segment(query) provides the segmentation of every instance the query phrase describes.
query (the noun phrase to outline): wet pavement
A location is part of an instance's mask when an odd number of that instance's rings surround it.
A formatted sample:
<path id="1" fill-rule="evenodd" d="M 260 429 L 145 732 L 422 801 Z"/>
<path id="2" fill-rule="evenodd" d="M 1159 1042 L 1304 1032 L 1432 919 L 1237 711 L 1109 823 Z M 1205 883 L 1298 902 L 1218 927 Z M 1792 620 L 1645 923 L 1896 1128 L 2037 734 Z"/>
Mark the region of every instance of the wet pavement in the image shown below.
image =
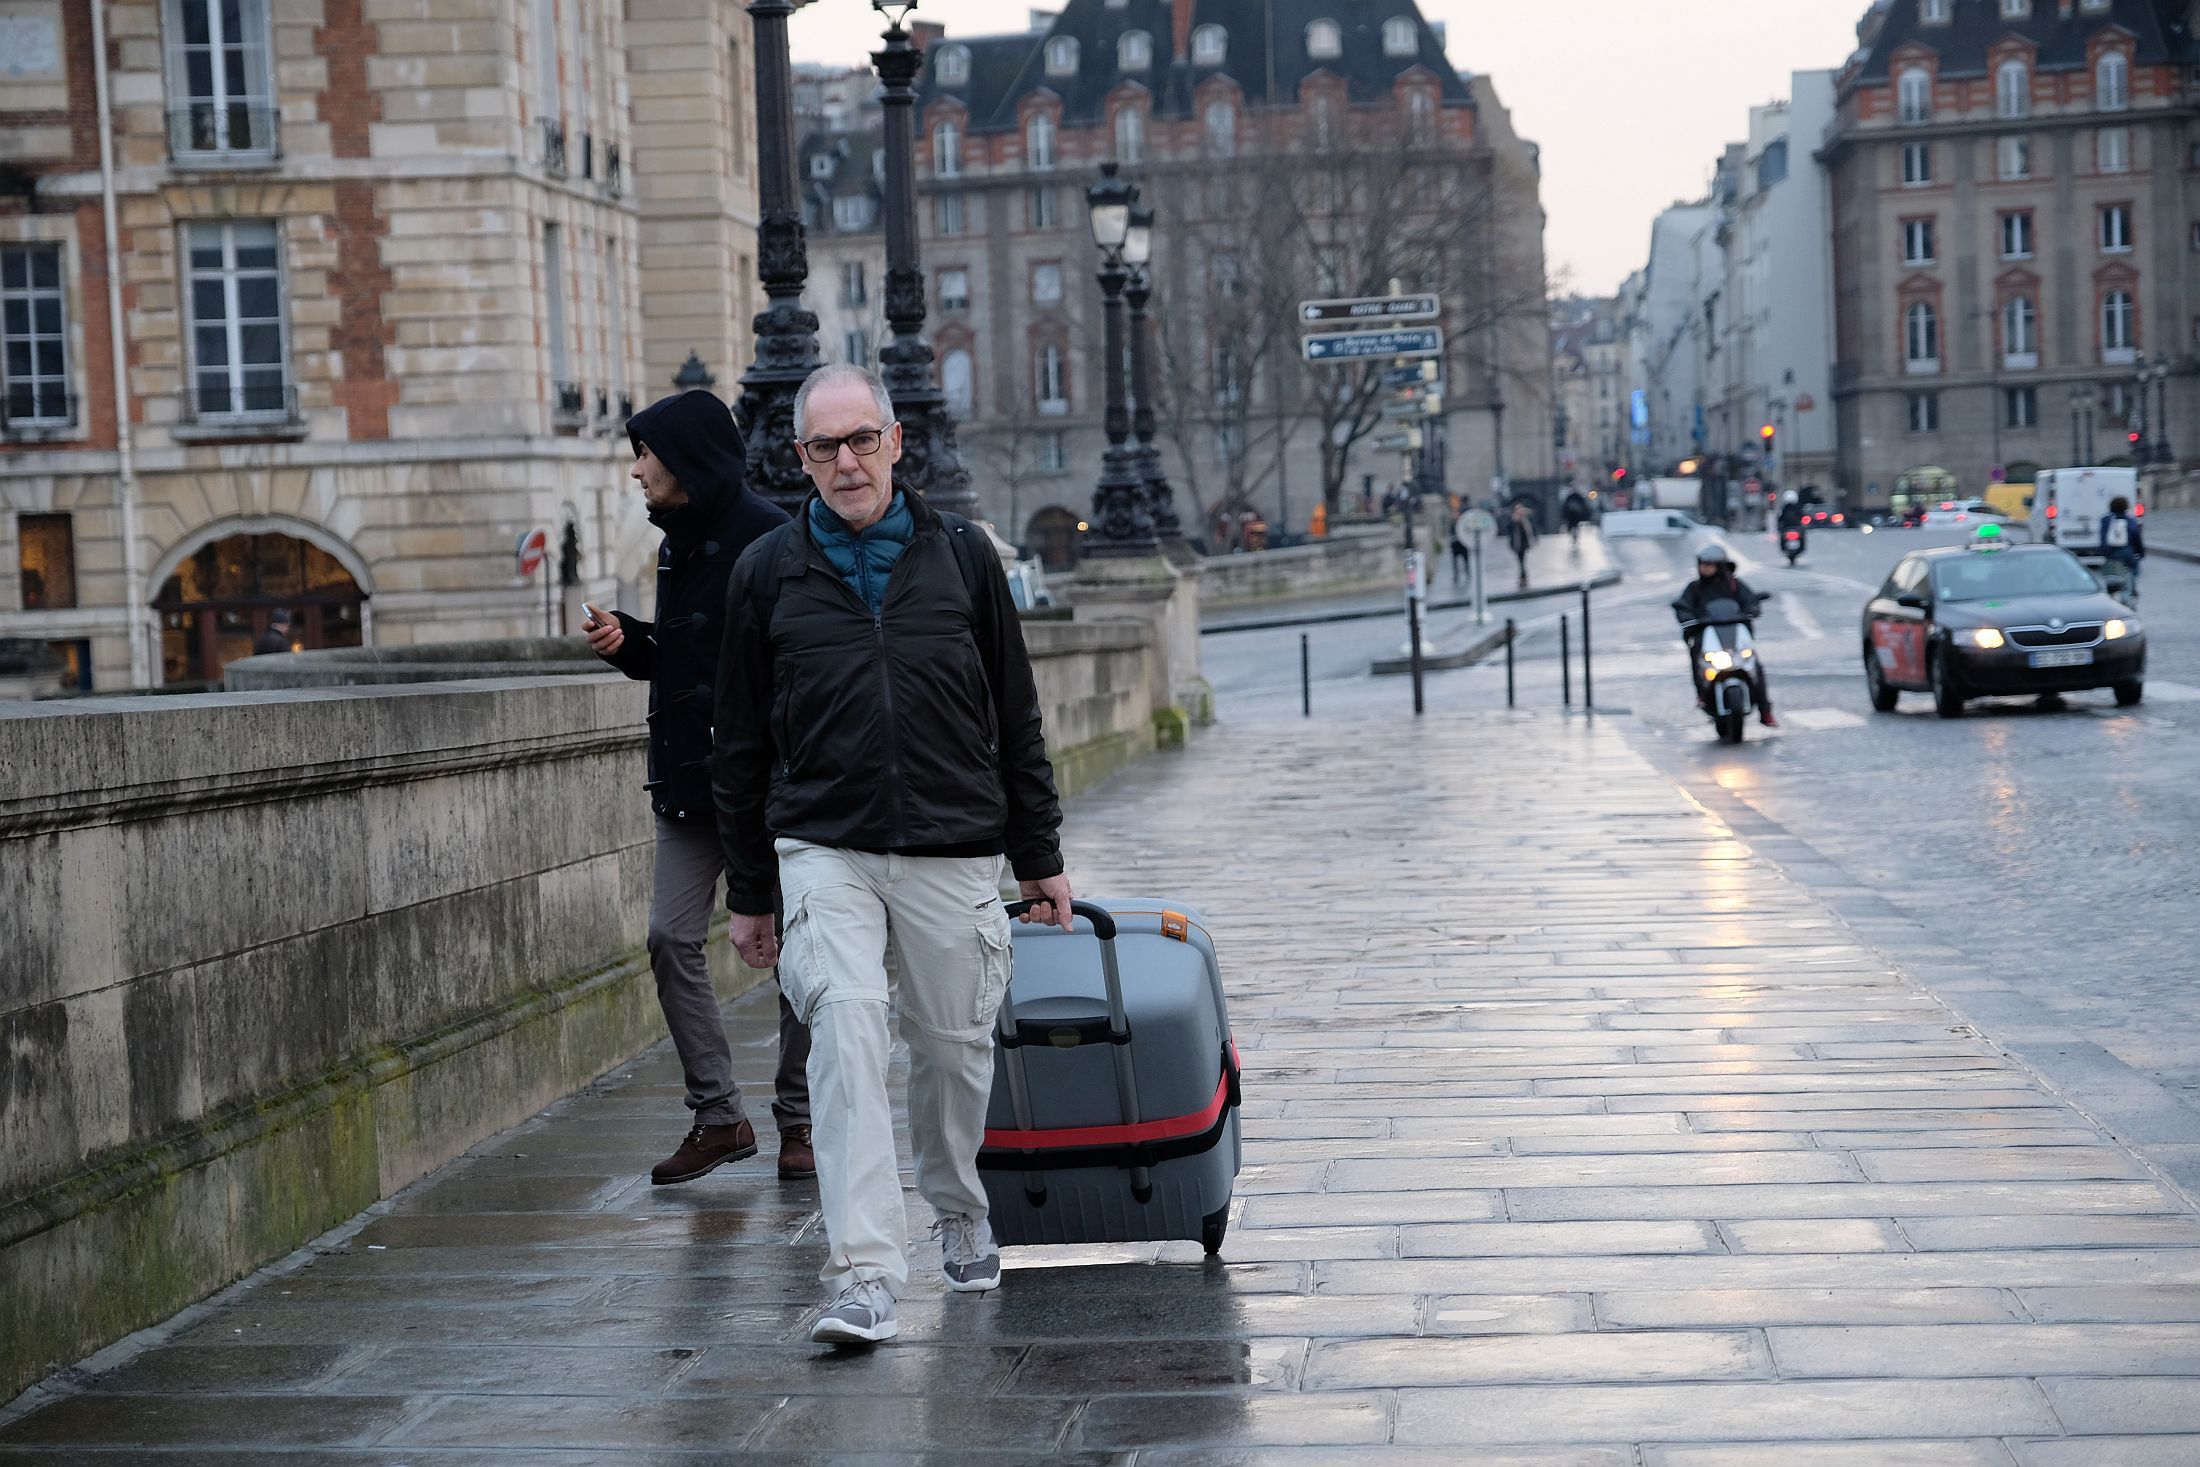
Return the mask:
<path id="1" fill-rule="evenodd" d="M 661 1048 L 377 1209 L 352 1231 L 189 1314 L 154 1348 L 92 1362 L 82 1389 L 0 1425 L 0 1463 L 596 1464 L 1053 1462 L 1151 1467 L 1339 1463 L 1565 1467 L 1962 1463 L 2020 1467 L 2200 1461 L 2200 1219 L 2151 1166 L 1887 957 L 1775 830 L 1744 830 L 1661 772 L 1622 719 L 1503 713 L 1378 716 L 1364 704 L 1349 716 L 1231 720 L 1179 756 L 1151 758 L 1072 806 L 1068 834 L 1080 891 L 1166 893 L 1207 910 L 1224 961 L 1245 1068 L 1246 1166 L 1222 1263 L 1187 1244 L 1012 1251 L 997 1295 L 950 1296 L 921 1268 L 898 1343 L 860 1355 L 805 1344 L 823 1250 L 812 1187 L 775 1180 L 771 1152 L 685 1187 L 650 1188 L 644 1172 L 684 1126 L 674 1065 Z M 741 1075 L 758 1120 L 771 1067 L 770 1008 L 758 994 L 733 1015 Z"/>

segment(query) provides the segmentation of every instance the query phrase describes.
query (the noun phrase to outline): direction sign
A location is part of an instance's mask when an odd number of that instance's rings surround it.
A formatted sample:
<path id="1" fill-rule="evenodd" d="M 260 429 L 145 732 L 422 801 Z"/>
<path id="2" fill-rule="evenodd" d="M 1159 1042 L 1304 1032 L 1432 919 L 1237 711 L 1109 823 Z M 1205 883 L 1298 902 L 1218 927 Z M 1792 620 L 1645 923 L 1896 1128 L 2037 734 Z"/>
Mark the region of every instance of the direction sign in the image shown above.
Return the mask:
<path id="1" fill-rule="evenodd" d="M 1427 399 L 1416 397 L 1415 398 L 1386 401 L 1382 406 L 1382 416 L 1387 419 L 1417 419 L 1428 415 Z"/>
<path id="2" fill-rule="evenodd" d="M 1422 387 L 1440 392 L 1443 385 L 1440 379 L 1431 379 L 1425 375 L 1425 364 L 1413 364 L 1388 368 L 1382 374 L 1381 385 L 1386 388 Z"/>
<path id="3" fill-rule="evenodd" d="M 1333 333 L 1301 337 L 1304 359 L 1310 362 L 1339 362 L 1389 357 L 1433 357 L 1442 354 L 1441 332 L 1435 327 L 1408 327 L 1400 329 Z"/>
<path id="4" fill-rule="evenodd" d="M 1408 428 L 1378 436 L 1374 440 L 1374 447 L 1379 451 L 1412 452 L 1421 447 L 1419 430 Z"/>
<path id="5" fill-rule="evenodd" d="M 1430 294 L 1303 301 L 1298 308 L 1301 320 L 1308 323 L 1327 322 L 1369 322 L 1429 320 L 1441 313 L 1440 297 Z"/>

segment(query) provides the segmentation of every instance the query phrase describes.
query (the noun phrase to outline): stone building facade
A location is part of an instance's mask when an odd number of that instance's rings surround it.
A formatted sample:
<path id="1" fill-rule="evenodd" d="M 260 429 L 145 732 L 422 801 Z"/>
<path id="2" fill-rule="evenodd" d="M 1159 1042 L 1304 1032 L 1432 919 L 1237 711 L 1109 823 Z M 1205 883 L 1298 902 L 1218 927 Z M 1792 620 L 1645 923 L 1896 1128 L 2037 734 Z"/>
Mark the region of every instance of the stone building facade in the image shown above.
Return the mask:
<path id="1" fill-rule="evenodd" d="M 1556 460 L 1535 146 L 1517 137 L 1487 78 L 1462 76 L 1411 0 L 1069 0 L 1043 27 L 1017 36 L 945 37 L 930 44 L 919 96 L 920 222 L 932 340 L 979 498 L 1005 534 L 1058 563 L 1072 553 L 1105 449 L 1102 311 L 1085 197 L 1102 161 L 1116 160 L 1157 213 L 1153 266 L 1158 440 L 1188 534 L 1213 539 L 1217 519 L 1250 508 L 1277 530 L 1302 533 L 1327 484 L 1351 494 L 1397 481 L 1400 455 L 1376 449 L 1379 400 L 1340 437 L 1323 399 L 1357 374 L 1319 375 L 1300 360 L 1298 301 L 1384 292 L 1389 279 L 1444 295 L 1444 416 L 1449 488 L 1484 498 L 1495 474 L 1548 475 Z"/>
<path id="2" fill-rule="evenodd" d="M 2079 457 L 2125 463 L 2127 434 L 2141 425 L 2137 372 L 2149 362 L 2169 363 L 2168 424 L 2189 424 L 2196 399 L 2193 352 L 2200 339 L 2200 200 L 2189 0 L 1883 0 L 1860 23 L 1860 48 L 1838 77 L 1836 113 L 1821 156 L 1830 178 L 1835 303 L 1834 390 L 1840 489 L 1859 505 L 1882 506 L 1900 496 L 1979 492 L 1999 469 L 2016 481 Z"/>
<path id="3" fill-rule="evenodd" d="M 691 347 L 729 366 L 746 360 L 754 243 L 752 104 L 745 14 L 707 0 L 628 8 L 606 0 L 94 0 L 7 0 L 11 62 L 0 75 L 0 296 L 6 303 L 0 439 L 0 636 L 45 640 L 65 652 L 84 687 L 205 684 L 235 657 L 284 638 L 270 620 L 288 611 L 292 645 L 404 643 L 539 632 L 582 596 L 644 603 L 655 543 L 625 476 L 631 453 L 618 429 L 629 406 L 663 390 Z M 535 528 L 549 536 L 548 565 L 522 579 L 515 544 Z"/>
<path id="4" fill-rule="evenodd" d="M 874 116 L 869 126 L 811 131 L 797 145 L 809 274 L 801 302 L 819 317 L 818 340 L 821 360 L 879 368 L 879 350 L 891 339 L 885 316 L 884 155 L 880 127 Z"/>

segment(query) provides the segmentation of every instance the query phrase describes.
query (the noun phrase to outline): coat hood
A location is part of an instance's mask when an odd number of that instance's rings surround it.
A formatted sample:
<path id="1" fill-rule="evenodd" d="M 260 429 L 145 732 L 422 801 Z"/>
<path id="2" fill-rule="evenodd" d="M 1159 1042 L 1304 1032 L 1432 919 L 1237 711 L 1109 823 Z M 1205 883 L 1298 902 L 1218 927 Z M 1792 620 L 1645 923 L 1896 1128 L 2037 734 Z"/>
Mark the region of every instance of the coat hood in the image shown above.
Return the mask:
<path id="1" fill-rule="evenodd" d="M 638 455 L 643 443 L 674 474 L 696 509 L 695 519 L 706 523 L 740 495 L 745 483 L 745 446 L 729 407 L 708 390 L 696 389 L 665 397 L 633 414 L 625 426 Z"/>

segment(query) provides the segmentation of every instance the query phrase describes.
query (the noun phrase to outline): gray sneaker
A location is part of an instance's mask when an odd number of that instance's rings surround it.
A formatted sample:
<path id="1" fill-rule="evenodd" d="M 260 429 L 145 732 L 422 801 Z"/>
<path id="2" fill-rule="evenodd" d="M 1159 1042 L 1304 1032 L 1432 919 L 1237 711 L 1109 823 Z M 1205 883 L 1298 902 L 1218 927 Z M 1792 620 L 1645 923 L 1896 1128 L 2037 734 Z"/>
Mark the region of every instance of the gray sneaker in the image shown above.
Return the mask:
<path id="1" fill-rule="evenodd" d="M 960 1292 L 983 1292 L 998 1288 L 1001 1281 L 1001 1263 L 998 1249 L 987 1221 L 962 1214 L 949 1214 L 941 1217 L 935 1227 L 941 1236 L 943 1252 L 943 1273 L 950 1290 Z"/>
<path id="2" fill-rule="evenodd" d="M 812 1342 L 838 1345 L 873 1344 L 897 1337 L 899 1331 L 894 1300 L 885 1285 L 875 1280 L 858 1280 L 837 1294 L 811 1329 Z"/>

